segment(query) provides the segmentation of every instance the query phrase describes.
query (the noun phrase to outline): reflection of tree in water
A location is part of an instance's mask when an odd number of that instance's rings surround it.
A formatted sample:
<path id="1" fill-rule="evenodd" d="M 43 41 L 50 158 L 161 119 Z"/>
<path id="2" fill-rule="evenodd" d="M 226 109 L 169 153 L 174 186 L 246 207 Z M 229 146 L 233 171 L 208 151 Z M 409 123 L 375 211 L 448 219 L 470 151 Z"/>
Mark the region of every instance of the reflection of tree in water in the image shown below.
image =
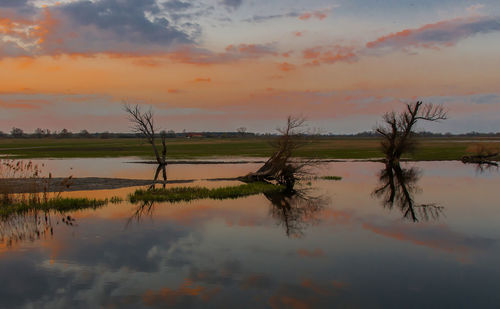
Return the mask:
<path id="1" fill-rule="evenodd" d="M 315 197 L 309 196 L 307 191 L 299 191 L 293 190 L 293 191 L 269 193 L 264 193 L 264 195 L 272 204 L 270 211 L 271 216 L 278 222 L 278 224 L 283 226 L 287 235 L 291 237 L 300 237 L 304 234 L 303 230 L 309 226 L 318 222 L 319 220 L 317 216 L 321 210 L 325 207 L 326 201 L 323 197 Z M 146 217 L 152 218 L 155 208 L 158 203 L 154 201 L 142 201 L 135 209 L 132 215 L 127 221 L 127 227 L 135 221 L 139 222 Z"/>
<path id="2" fill-rule="evenodd" d="M 0 242 L 5 244 L 9 247 L 16 243 L 29 242 L 52 237 L 54 233 L 54 225 L 58 225 L 60 222 L 69 226 L 73 226 L 75 223 L 75 219 L 68 215 L 57 215 L 46 212 L 33 211 L 28 213 L 20 214 L 14 214 L 7 217 L 0 218 Z"/>
<path id="3" fill-rule="evenodd" d="M 381 170 L 379 177 L 380 186 L 374 190 L 373 195 L 379 198 L 383 198 L 383 205 L 391 210 L 396 205 L 402 212 L 404 218 L 409 219 L 415 222 L 421 220 L 438 219 L 444 207 L 433 204 L 416 204 L 412 196 L 420 190 L 416 184 L 420 177 L 420 171 L 416 168 L 403 168 L 397 163 L 386 163 L 385 168 Z"/>
<path id="4" fill-rule="evenodd" d="M 136 207 L 131 217 L 127 220 L 126 227 L 130 226 L 134 220 L 135 221 L 140 222 L 144 217 L 148 217 L 152 218 L 155 207 L 158 203 L 154 201 L 143 201 Z"/>
<path id="5" fill-rule="evenodd" d="M 285 230 L 286 235 L 290 237 L 300 237 L 304 235 L 304 231 L 307 227 L 316 223 L 319 221 L 318 215 L 325 206 L 327 201 L 321 197 L 313 197 L 308 195 L 306 191 L 293 191 L 281 193 L 264 193 L 265 197 L 271 202 L 272 206 L 270 210 L 271 215 Z"/>

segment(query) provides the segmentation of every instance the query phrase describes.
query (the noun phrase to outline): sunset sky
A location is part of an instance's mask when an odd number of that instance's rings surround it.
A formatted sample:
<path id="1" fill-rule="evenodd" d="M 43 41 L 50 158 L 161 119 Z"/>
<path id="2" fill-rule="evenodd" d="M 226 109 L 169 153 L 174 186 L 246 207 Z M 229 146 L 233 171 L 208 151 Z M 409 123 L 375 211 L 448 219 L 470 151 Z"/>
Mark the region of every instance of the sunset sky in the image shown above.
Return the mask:
<path id="1" fill-rule="evenodd" d="M 309 124 L 325 133 L 354 133 L 372 129 L 385 111 L 401 108 L 403 104 L 417 100 L 442 104 L 449 110 L 449 121 L 420 127 L 437 132 L 500 131 L 500 2 L 496 0 L 473 1 L 465 0 L 329 0 L 198 0 L 192 1 L 166 0 L 0 0 L 0 130 L 7 132 L 15 125 L 30 133 L 38 127 L 54 130 L 126 132 L 130 130 L 121 105 L 126 102 L 153 106 L 161 129 L 180 131 L 232 131 L 243 125 L 253 132 L 271 132 L 291 114 L 307 116 Z"/>

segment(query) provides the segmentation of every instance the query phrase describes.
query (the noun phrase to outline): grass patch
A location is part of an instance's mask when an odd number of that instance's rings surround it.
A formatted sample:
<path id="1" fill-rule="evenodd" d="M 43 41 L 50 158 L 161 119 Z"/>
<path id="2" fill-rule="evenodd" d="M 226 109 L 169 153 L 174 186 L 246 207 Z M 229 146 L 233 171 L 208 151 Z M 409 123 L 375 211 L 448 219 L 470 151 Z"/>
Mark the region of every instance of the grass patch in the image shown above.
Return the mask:
<path id="1" fill-rule="evenodd" d="M 264 193 L 282 192 L 285 188 L 283 186 L 259 182 L 235 186 L 231 186 L 211 189 L 203 187 L 177 187 L 165 189 L 157 189 L 149 190 L 139 189 L 129 196 L 130 201 L 133 203 L 151 201 L 162 201 L 175 202 L 188 201 L 200 199 L 233 199 L 257 194 Z"/>
<path id="2" fill-rule="evenodd" d="M 46 139 L 12 139 L 0 138 L 0 155 L 13 155 L 17 158 L 90 158 L 135 156 L 147 159 L 152 159 L 154 155 L 150 145 L 139 139 L 54 139 L 50 138 Z M 209 138 L 192 139 L 174 138 L 167 139 L 168 152 L 167 159 L 182 159 L 212 157 L 269 157 L 274 150 L 269 144 L 272 138 L 262 137 L 260 138 L 233 138 L 229 139 Z M 299 157 L 326 159 L 361 159 L 380 158 L 385 157 L 380 150 L 380 140 L 376 138 L 346 138 L 322 137 L 309 140 L 305 146 L 297 150 L 295 155 Z M 482 142 L 496 143 L 499 138 L 422 138 L 418 137 L 419 144 L 416 152 L 403 158 L 413 160 L 460 160 L 470 146 Z"/>
<path id="3" fill-rule="evenodd" d="M 53 198 L 43 202 L 35 202 L 25 201 L 13 204 L 6 204 L 0 205 L 0 217 L 4 218 L 14 214 L 23 214 L 35 211 L 43 211 L 41 212 L 56 211 L 62 213 L 78 210 L 87 209 L 97 209 L 109 203 L 108 199 L 100 200 L 102 199 L 74 198 Z"/>

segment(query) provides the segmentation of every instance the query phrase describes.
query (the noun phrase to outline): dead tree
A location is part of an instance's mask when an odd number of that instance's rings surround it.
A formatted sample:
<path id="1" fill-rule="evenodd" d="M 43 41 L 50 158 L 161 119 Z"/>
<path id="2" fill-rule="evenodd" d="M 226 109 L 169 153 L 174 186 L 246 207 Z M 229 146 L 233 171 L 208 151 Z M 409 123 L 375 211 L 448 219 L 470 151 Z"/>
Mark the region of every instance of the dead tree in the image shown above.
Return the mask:
<path id="1" fill-rule="evenodd" d="M 473 145 L 470 150 L 471 154 L 462 157 L 462 162 L 465 164 L 469 163 L 476 164 L 480 167 L 498 167 L 498 163 L 496 161 L 499 155 L 499 151 L 498 147 L 496 147 L 489 145 L 481 145 Z"/>
<path id="2" fill-rule="evenodd" d="M 399 164 L 386 162 L 385 168 L 380 171 L 379 178 L 380 186 L 375 189 L 372 194 L 377 197 L 382 198 L 384 207 L 391 209 L 396 205 L 401 210 L 404 218 L 416 222 L 422 220 L 427 221 L 431 219 L 437 220 L 443 211 L 443 207 L 432 203 L 426 204 L 417 204 L 414 199 L 414 194 L 420 191 L 417 185 L 420 175 L 419 169 L 413 168 L 402 168 Z"/>
<path id="3" fill-rule="evenodd" d="M 127 112 L 129 120 L 133 125 L 133 130 L 137 133 L 141 134 L 152 146 L 158 166 L 158 167 L 155 173 L 153 187 L 157 180 L 161 170 L 164 181 L 166 181 L 166 155 L 167 151 L 166 146 L 166 134 L 160 134 L 162 147 L 161 155 L 157 148 L 156 141 L 156 132 L 157 130 L 154 123 L 154 114 L 151 108 L 145 112 L 137 105 L 131 106 L 126 103 L 123 107 L 126 112 Z"/>
<path id="4" fill-rule="evenodd" d="M 292 161 L 293 153 L 304 144 L 303 133 L 300 129 L 304 127 L 305 119 L 300 117 L 295 117 L 289 116 L 287 120 L 287 124 L 285 128 L 277 129 L 282 134 L 276 141 L 271 144 L 275 150 L 272 156 L 268 159 L 264 165 L 255 172 L 248 174 L 240 179 L 245 182 L 268 181 L 275 181 L 280 184 L 285 185 L 288 189 L 292 189 L 298 176 L 309 163 L 308 161 Z"/>
<path id="5" fill-rule="evenodd" d="M 414 130 L 416 123 L 420 120 L 433 121 L 431 122 L 447 119 L 447 113 L 442 106 L 431 104 L 424 104 L 421 100 L 414 103 L 406 104 L 406 110 L 399 113 L 392 112 L 386 113 L 383 117 L 385 124 L 376 128 L 376 132 L 382 135 L 383 139 L 381 143 L 382 149 L 386 157 L 386 162 L 395 163 L 399 162 L 401 156 L 405 153 L 414 151 L 416 143 L 414 138 L 415 134 Z"/>

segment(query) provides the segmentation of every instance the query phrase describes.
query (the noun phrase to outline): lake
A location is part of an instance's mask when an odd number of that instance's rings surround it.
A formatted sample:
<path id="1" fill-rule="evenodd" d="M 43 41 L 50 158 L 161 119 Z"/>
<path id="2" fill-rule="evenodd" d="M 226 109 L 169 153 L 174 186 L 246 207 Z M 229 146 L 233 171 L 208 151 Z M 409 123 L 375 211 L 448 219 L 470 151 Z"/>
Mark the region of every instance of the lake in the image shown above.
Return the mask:
<path id="1" fill-rule="evenodd" d="M 96 209 L 44 216 L 15 216 L 0 222 L 0 274 L 5 283 L 0 292 L 0 308 L 335 308 L 497 308 L 500 303 L 500 232 L 499 173 L 497 169 L 482 171 L 471 165 L 448 161 L 404 163 L 402 167 L 402 179 L 391 182 L 381 162 L 330 162 L 317 167 L 316 174 L 342 176 L 340 181 L 312 178 L 303 182 L 300 193 L 295 195 L 263 194 L 232 200 L 202 200 L 178 203 L 132 204 L 126 201 Z M 98 177 L 149 179 L 153 177 L 156 166 L 130 163 L 135 158 L 100 159 L 34 160 L 55 176 Z M 169 180 L 196 179 L 189 185 L 218 186 L 237 184 L 237 181 L 210 181 L 205 179 L 237 177 L 258 169 L 260 163 L 203 165 L 189 164 L 170 165 L 167 170 Z M 125 198 L 137 188 L 65 192 L 64 196 L 102 198 L 117 196 Z"/>

